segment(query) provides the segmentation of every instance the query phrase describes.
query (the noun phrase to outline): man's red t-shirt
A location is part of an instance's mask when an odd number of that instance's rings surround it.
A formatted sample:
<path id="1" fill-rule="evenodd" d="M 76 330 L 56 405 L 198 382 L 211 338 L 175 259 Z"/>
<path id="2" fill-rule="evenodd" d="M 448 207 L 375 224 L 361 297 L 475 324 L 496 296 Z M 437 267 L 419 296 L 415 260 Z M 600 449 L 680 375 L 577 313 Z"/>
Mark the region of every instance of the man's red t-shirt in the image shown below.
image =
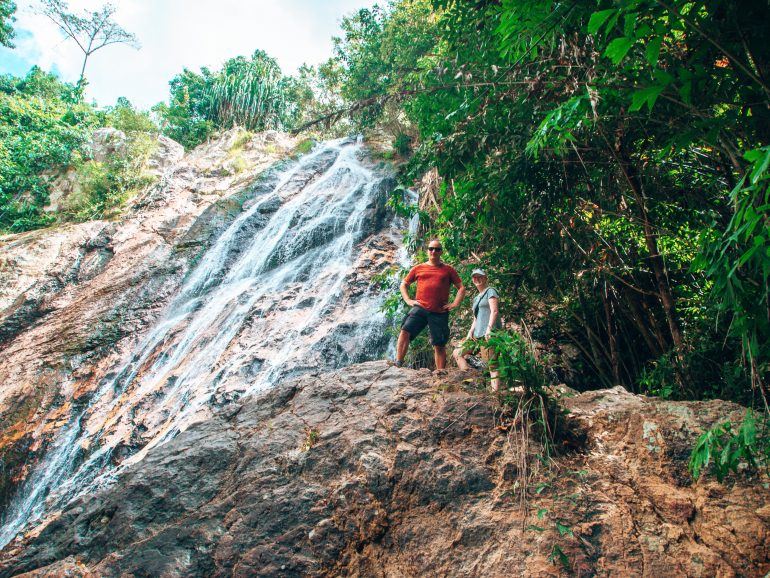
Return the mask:
<path id="1" fill-rule="evenodd" d="M 438 266 L 434 266 L 429 263 L 423 263 L 412 268 L 405 280 L 407 286 L 417 280 L 417 286 L 416 299 L 421 306 L 431 312 L 440 313 L 444 312 L 444 307 L 448 302 L 451 284 L 460 285 L 462 281 L 454 268 L 444 263 Z"/>

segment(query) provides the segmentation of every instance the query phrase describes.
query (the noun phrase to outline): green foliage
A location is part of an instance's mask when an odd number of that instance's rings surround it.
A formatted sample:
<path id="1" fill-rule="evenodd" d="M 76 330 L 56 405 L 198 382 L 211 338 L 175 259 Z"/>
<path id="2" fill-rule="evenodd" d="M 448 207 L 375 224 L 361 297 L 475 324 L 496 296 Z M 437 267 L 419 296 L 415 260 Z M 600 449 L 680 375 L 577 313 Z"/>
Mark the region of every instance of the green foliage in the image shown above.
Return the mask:
<path id="1" fill-rule="evenodd" d="M 124 97 L 119 97 L 114 107 L 107 107 L 104 114 L 105 118 L 104 122 L 105 126 L 111 126 L 128 134 L 137 133 L 158 134 L 158 127 L 147 112 L 138 110 Z"/>
<path id="2" fill-rule="evenodd" d="M 311 115 L 325 113 L 337 103 L 330 94 L 329 87 L 333 73 L 326 68 L 301 67 L 298 77 L 284 76 L 275 60 L 263 51 L 257 49 L 249 59 L 241 56 L 227 60 L 219 71 L 213 72 L 204 67 L 197 73 L 186 69 L 170 81 L 170 102 L 157 104 L 153 109 L 158 118 L 162 133 L 191 149 L 205 141 L 217 131 L 239 126 L 253 132 L 270 129 L 291 130 L 308 121 Z"/>
<path id="3" fill-rule="evenodd" d="M 704 235 L 707 250 L 694 261 L 694 269 L 704 271 L 713 283 L 712 290 L 720 311 L 731 316 L 730 333 L 741 339 L 743 353 L 750 368 L 753 384 L 760 389 L 767 383 L 770 370 L 770 172 L 770 145 L 745 152 L 744 158 L 750 163 L 744 175 L 732 191 L 729 196 L 734 212 L 721 238 L 710 242 Z"/>
<path id="4" fill-rule="evenodd" d="M 237 125 L 250 130 L 260 130 L 280 128 L 284 125 L 285 106 L 281 72 L 277 62 L 262 51 L 257 50 L 250 59 L 240 57 L 228 60 L 221 71 L 213 78 L 207 94 L 209 105 L 208 116 L 218 127 L 227 129 Z"/>
<path id="5" fill-rule="evenodd" d="M 487 346 L 491 348 L 496 354 L 495 358 L 490 361 L 490 370 L 496 370 L 505 388 L 518 388 L 526 392 L 542 393 L 547 383 L 547 379 L 543 367 L 537 360 L 528 341 L 517 333 L 501 330 L 493 332 L 487 342 Z"/>
<path id="6" fill-rule="evenodd" d="M 81 102 L 77 89 L 34 67 L 24 79 L 7 76 L 0 77 L 0 230 L 10 232 L 25 231 L 49 224 L 56 218 L 42 211 L 49 199 L 49 182 L 53 171 L 68 165 L 75 155 L 88 140 L 91 130 L 99 123 L 93 108 Z"/>
<path id="7" fill-rule="evenodd" d="M 17 8 L 15 2 L 12 0 L 0 0 L 0 45 L 12 48 L 13 46 L 12 41 L 15 35 L 12 24 L 15 20 L 14 14 Z"/>
<path id="8" fill-rule="evenodd" d="M 689 468 L 693 478 L 697 479 L 710 467 L 720 483 L 731 473 L 737 474 L 743 467 L 750 471 L 762 467 L 766 468 L 770 462 L 770 437 L 768 437 L 768 424 L 766 419 L 759 420 L 751 410 L 748 409 L 740 426 L 735 432 L 732 424 L 728 421 L 723 422 L 704 432 L 698 439 L 690 457 Z M 761 431 L 758 435 L 758 424 Z"/>
<path id="9" fill-rule="evenodd" d="M 109 217 L 134 193 L 152 180 L 143 174 L 142 167 L 154 149 L 157 127 L 146 112 L 138 111 L 123 97 L 115 105 L 100 111 L 82 101 L 80 88 L 62 82 L 54 76 L 33 68 L 25 78 L 0 77 L 0 232 L 20 232 L 49 225 L 59 220 L 82 220 Z M 124 132 L 126 136 L 124 151 L 101 162 L 91 161 L 88 147 L 94 128 L 110 126 Z M 47 211 L 51 181 L 70 167 L 76 171 L 75 188 L 57 211 Z"/>
<path id="10" fill-rule="evenodd" d="M 400 156 L 405 157 L 411 152 L 412 139 L 407 133 L 399 132 L 396 136 L 393 143 L 393 148 Z"/>
<path id="11" fill-rule="evenodd" d="M 769 339 L 767 174 L 770 127 L 769 97 L 770 47 L 754 23 L 770 18 L 770 8 L 761 2 L 748 5 L 637 0 L 571 2 L 436 0 L 430 3 L 403 0 L 383 9 L 361 11 L 346 19 L 336 50 L 342 94 L 353 106 L 355 122 L 395 135 L 390 120 L 396 117 L 417 146 L 402 174 L 405 186 L 435 166 L 443 180 L 428 227 L 458 260 L 484 261 L 508 298 L 503 315 L 516 303 L 537 302 L 546 317 L 540 321 L 580 351 L 583 388 L 617 384 L 675 398 L 727 397 L 745 402 L 762 398 L 768 387 Z M 743 360 L 751 379 L 746 381 L 738 366 Z"/>
<path id="12" fill-rule="evenodd" d="M 68 198 L 63 211 L 63 218 L 78 221 L 113 217 L 123 204 L 140 190 L 152 183 L 153 178 L 143 173 L 143 167 L 150 154 L 156 149 L 156 140 L 150 135 L 143 132 L 134 132 L 127 135 L 125 154 L 112 154 L 107 160 L 100 162 L 93 160 L 80 160 L 75 163 L 76 171 L 76 189 Z"/>
<path id="13" fill-rule="evenodd" d="M 188 150 L 202 143 L 212 135 L 216 128 L 216 124 L 209 116 L 211 107 L 209 92 L 210 87 L 213 83 L 213 74 L 207 69 L 202 67 L 200 75 L 187 69 L 170 81 L 170 96 L 168 104 L 160 103 L 153 108 L 153 112 L 158 116 L 162 133 L 181 144 Z"/>
<path id="14" fill-rule="evenodd" d="M 315 139 L 307 138 L 300 141 L 294 149 L 294 154 L 299 155 L 303 155 L 308 153 L 312 150 L 316 143 Z"/>

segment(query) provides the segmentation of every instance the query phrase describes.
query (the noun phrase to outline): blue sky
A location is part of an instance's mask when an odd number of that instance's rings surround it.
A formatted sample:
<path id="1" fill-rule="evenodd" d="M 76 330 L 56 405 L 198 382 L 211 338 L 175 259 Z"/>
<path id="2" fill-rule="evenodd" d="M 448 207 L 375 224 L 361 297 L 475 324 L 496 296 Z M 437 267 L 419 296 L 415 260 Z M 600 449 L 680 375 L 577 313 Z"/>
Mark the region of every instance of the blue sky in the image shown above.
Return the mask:
<path id="1" fill-rule="evenodd" d="M 360 8 L 373 6 L 376 0 L 112 0 L 118 10 L 114 19 L 128 30 L 136 34 L 142 46 L 140 50 L 118 45 L 106 47 L 91 56 L 86 73 L 89 83 L 87 96 L 102 105 L 113 104 L 118 96 L 124 96 L 143 109 L 167 98 L 169 80 L 186 67 L 197 71 L 202 65 L 216 70 L 227 58 L 239 55 L 249 55 L 256 49 L 261 49 L 277 59 L 285 73 L 292 73 L 304 62 L 315 65 L 330 56 L 332 48 L 331 36 L 338 35 L 341 17 Z M 73 42 L 66 41 L 53 23 L 35 12 L 36 0 L 17 0 L 16 48 L 12 50 L 0 47 L 0 73 L 25 74 L 33 64 L 56 73 L 66 81 L 77 81 L 83 56 Z M 99 8 L 105 0 L 69 0 L 73 11 Z"/>

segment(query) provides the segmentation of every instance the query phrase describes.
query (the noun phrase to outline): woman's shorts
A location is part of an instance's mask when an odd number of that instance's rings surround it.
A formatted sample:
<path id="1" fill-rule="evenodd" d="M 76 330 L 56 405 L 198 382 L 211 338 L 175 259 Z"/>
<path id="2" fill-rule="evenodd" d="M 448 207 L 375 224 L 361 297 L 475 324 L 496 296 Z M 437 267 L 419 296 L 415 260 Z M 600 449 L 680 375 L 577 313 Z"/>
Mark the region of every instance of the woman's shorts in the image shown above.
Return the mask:
<path id="1" fill-rule="evenodd" d="M 401 329 L 407 331 L 412 339 L 415 339 L 427 325 L 431 336 L 431 344 L 435 346 L 445 346 L 449 339 L 450 334 L 448 321 L 449 317 L 449 312 L 439 313 L 435 313 L 427 310 L 419 306 L 414 306 L 405 317 L 401 325 Z"/>

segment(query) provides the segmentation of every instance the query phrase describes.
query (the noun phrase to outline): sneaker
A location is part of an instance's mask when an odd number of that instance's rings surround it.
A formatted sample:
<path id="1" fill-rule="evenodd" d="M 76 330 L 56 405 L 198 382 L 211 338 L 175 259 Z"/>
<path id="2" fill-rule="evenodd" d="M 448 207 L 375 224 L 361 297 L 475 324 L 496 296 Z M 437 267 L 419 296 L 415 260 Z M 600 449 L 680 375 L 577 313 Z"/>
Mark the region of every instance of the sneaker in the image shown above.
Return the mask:
<path id="1" fill-rule="evenodd" d="M 387 362 L 388 365 L 400 368 L 403 367 L 403 361 L 402 361 L 395 359 L 388 359 Z"/>

